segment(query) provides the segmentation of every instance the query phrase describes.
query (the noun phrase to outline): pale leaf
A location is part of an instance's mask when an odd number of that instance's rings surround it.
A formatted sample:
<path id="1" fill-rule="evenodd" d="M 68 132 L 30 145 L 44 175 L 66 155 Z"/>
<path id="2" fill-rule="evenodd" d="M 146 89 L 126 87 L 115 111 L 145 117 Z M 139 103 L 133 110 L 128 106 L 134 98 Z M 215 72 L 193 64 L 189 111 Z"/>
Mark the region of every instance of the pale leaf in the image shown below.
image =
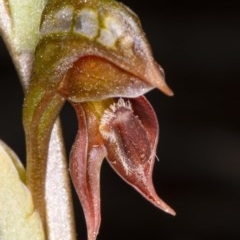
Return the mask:
<path id="1" fill-rule="evenodd" d="M 4 143 L 0 141 L 0 240 L 44 240 L 44 235 L 39 215 L 34 209 L 31 194 L 22 180 L 25 178 L 25 174 L 24 169 L 21 163 L 16 156 Z"/>

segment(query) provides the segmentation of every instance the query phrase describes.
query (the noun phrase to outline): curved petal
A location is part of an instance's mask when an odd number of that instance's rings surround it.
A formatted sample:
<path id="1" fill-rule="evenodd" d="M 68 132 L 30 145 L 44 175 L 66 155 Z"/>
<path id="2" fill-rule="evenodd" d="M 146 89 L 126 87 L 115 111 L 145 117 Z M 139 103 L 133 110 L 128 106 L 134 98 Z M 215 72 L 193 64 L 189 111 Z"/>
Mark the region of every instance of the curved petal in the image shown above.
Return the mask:
<path id="1" fill-rule="evenodd" d="M 141 97 L 136 99 L 127 101 L 122 99 L 110 106 L 109 110 L 106 110 L 101 120 L 100 131 L 103 137 L 108 153 L 107 159 L 110 164 L 117 173 L 127 182 L 131 185 L 147 199 L 156 206 L 166 212 L 175 215 L 174 210 L 169 207 L 163 200 L 158 197 L 153 185 L 152 178 L 152 172 L 155 158 L 157 141 L 158 141 L 158 123 L 153 109 L 144 97 Z"/>
<path id="2" fill-rule="evenodd" d="M 59 91 L 66 95 L 69 100 L 74 102 L 83 101 L 96 101 L 109 98 L 116 97 L 129 97 L 134 98 L 144 94 L 154 88 L 150 84 L 146 83 L 135 76 L 130 74 L 104 58 L 96 56 L 86 56 L 77 60 L 73 65 L 68 71 L 64 78 L 64 80 L 61 84 Z"/>
<path id="3" fill-rule="evenodd" d="M 87 107 L 83 109 L 83 105 L 79 104 L 73 104 L 78 118 L 79 127 L 77 135 L 71 151 L 70 158 L 70 172 L 73 183 L 81 203 L 84 213 L 86 221 L 88 234 L 88 240 L 95 240 L 97 236 L 99 229 L 101 220 L 100 205 L 100 171 L 101 165 L 103 160 L 106 155 L 106 150 L 102 142 L 102 139 L 98 132 L 98 127 L 97 122 L 94 115 L 89 111 Z"/>

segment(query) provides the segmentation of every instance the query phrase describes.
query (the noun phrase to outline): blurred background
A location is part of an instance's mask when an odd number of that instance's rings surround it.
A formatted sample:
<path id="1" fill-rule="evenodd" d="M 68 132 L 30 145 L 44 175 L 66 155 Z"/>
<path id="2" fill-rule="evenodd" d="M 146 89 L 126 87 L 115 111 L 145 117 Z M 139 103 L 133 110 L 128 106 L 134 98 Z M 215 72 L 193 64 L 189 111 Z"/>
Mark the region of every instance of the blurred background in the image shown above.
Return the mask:
<path id="1" fill-rule="evenodd" d="M 170 98 L 155 89 L 146 95 L 156 111 L 160 124 L 160 138 L 157 155 L 160 161 L 156 161 L 153 176 L 156 189 L 159 195 L 178 212 L 176 217 L 169 216 L 154 207 L 121 180 L 104 161 L 102 171 L 102 224 L 98 240 L 112 239 L 117 240 L 144 239 L 159 240 L 198 240 L 219 239 L 240 240 L 240 114 L 239 109 L 240 93 L 240 16 L 237 1 L 227 1 L 215 3 L 208 1 L 160 1 L 150 0 L 141 3 L 136 0 L 122 1 L 138 14 L 150 43 L 155 57 L 165 70 L 167 82 L 176 94 Z M 0 138 L 13 148 L 21 159 L 25 159 L 24 138 L 21 120 L 21 109 L 23 101 L 23 94 L 18 78 L 11 61 L 2 41 L 0 41 L 0 69 L 1 73 L 0 102 Z M 69 151 L 77 129 L 75 115 L 67 104 L 61 112 L 67 151 Z M 73 191 L 76 211 L 77 227 L 79 231 L 79 239 L 86 239 L 85 225 L 81 208 Z"/>

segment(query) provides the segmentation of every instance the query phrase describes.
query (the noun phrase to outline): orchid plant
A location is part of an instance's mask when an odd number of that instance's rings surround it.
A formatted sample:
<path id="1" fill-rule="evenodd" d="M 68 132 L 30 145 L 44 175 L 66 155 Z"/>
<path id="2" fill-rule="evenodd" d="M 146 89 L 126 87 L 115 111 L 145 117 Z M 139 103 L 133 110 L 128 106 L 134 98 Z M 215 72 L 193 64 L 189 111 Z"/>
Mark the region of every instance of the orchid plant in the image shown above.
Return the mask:
<path id="1" fill-rule="evenodd" d="M 70 210 L 64 215 L 72 226 L 71 211 L 71 199 L 68 188 L 68 179 L 65 173 L 63 180 L 59 180 L 60 174 L 54 175 L 54 167 L 49 171 L 49 164 L 55 159 L 59 157 L 59 152 L 63 147 L 61 137 L 59 137 L 60 123 L 55 124 L 65 101 L 69 101 L 75 110 L 78 121 L 78 131 L 69 158 L 69 166 L 70 176 L 82 206 L 87 224 L 88 240 L 96 240 L 101 221 L 100 200 L 100 171 L 102 163 L 105 158 L 117 174 L 155 206 L 170 214 L 175 215 L 174 210 L 167 205 L 155 192 L 152 180 L 152 172 L 155 159 L 158 139 L 158 122 L 154 111 L 144 94 L 156 87 L 169 96 L 174 94 L 165 82 L 163 69 L 155 62 L 148 42 L 142 29 L 138 17 L 126 6 L 114 0 L 52 0 L 47 3 L 43 2 L 37 9 L 36 26 L 32 26 L 32 40 L 30 45 L 26 39 L 26 45 L 31 51 L 25 51 L 14 42 L 10 40 L 6 25 L 10 22 L 14 26 L 10 12 L 22 10 L 16 8 L 16 2 L 12 1 L 0 0 L 0 12 L 5 14 L 0 23 L 3 36 L 12 54 L 26 91 L 23 109 L 23 122 L 26 139 L 27 162 L 26 171 L 26 184 L 31 193 L 35 210 L 40 216 L 44 234 L 46 239 L 54 239 L 54 232 L 62 230 L 60 224 L 54 229 L 51 225 L 53 221 L 52 217 L 58 210 L 56 204 L 49 205 L 53 198 L 62 198 L 62 194 L 67 197 Z M 54 187 L 45 187 L 52 181 L 59 181 L 63 182 L 57 193 Z M 53 163 L 63 166 L 65 172 L 64 154 L 61 152 L 60 160 Z M 67 234 L 56 239 L 74 239 L 67 237 Z M 69 235 L 73 236 L 74 229 L 70 226 Z"/>

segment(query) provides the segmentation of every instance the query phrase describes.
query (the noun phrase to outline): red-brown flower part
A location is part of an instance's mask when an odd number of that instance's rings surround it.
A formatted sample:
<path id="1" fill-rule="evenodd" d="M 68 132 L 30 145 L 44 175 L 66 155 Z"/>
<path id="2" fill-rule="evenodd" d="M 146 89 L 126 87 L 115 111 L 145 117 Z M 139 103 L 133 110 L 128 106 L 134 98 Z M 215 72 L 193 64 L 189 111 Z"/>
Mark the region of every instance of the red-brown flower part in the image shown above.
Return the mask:
<path id="1" fill-rule="evenodd" d="M 106 101 L 86 103 L 73 104 L 78 118 L 79 130 L 70 155 L 70 171 L 74 185 L 82 205 L 84 211 L 88 232 L 88 239 L 91 240 L 95 239 L 99 230 L 101 217 L 100 208 L 100 170 L 103 158 L 106 158 L 112 167 L 124 180 L 138 191 L 149 201 L 159 208 L 168 213 L 175 215 L 174 210 L 169 207 L 156 193 L 152 181 L 152 171 L 156 154 L 156 149 L 158 138 L 158 124 L 156 116 L 151 106 L 148 102 L 145 97 L 139 97 L 135 99 L 115 99 L 112 101 Z"/>
<path id="2" fill-rule="evenodd" d="M 71 177 L 82 206 L 84 213 L 86 221 L 88 233 L 88 240 L 96 239 L 97 234 L 100 226 L 101 217 L 100 210 L 100 170 L 103 159 L 106 157 L 107 153 L 106 149 L 103 143 L 103 141 L 98 129 L 98 121 L 96 117 L 93 112 L 90 112 L 86 105 L 84 109 L 84 104 L 74 104 L 78 120 L 79 127 L 75 142 L 74 142 L 70 156 L 70 165 L 69 163 Z"/>
<path id="3" fill-rule="evenodd" d="M 120 99 L 109 108 L 104 114 L 101 120 L 100 129 L 108 153 L 107 157 L 108 161 L 113 168 L 121 177 L 138 191 L 149 201 L 162 210 L 171 214 L 175 215 L 174 211 L 158 197 L 154 189 L 152 181 L 152 171 L 156 156 L 156 151 L 158 140 L 158 122 L 155 113 L 147 100 L 143 97 L 138 97 L 140 98 L 126 100 Z"/>

